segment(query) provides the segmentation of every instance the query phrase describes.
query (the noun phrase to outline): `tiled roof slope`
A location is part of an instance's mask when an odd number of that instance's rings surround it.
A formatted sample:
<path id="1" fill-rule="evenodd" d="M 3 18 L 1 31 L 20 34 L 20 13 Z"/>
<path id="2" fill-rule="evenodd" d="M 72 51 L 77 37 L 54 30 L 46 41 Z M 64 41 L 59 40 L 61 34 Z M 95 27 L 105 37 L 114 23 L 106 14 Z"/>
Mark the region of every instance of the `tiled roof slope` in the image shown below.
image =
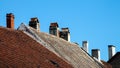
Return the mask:
<path id="1" fill-rule="evenodd" d="M 107 62 L 110 63 L 112 66 L 112 68 L 120 68 L 120 52 L 118 52 Z"/>
<path id="2" fill-rule="evenodd" d="M 104 64 L 104 68 L 112 68 L 112 65 L 102 60 L 100 61 Z"/>
<path id="3" fill-rule="evenodd" d="M 52 52 L 47 49 L 48 48 L 42 47 L 44 46 L 40 44 L 24 33 L 22 31 L 14 30 L 9 29 L 0 27 L 0 68 L 73 68 L 73 67 L 62 59 L 60 58 Z"/>
<path id="4" fill-rule="evenodd" d="M 46 33 L 40 32 L 37 31 L 29 27 L 24 25 L 23 23 L 22 25 L 17 29 L 22 30 L 27 34 L 33 38 L 40 43 L 44 45 L 44 47 L 45 47 L 56 54 L 69 63 L 75 68 L 103 68 L 102 64 L 99 64 L 91 57 L 77 45 L 66 41 L 57 37 Z"/>

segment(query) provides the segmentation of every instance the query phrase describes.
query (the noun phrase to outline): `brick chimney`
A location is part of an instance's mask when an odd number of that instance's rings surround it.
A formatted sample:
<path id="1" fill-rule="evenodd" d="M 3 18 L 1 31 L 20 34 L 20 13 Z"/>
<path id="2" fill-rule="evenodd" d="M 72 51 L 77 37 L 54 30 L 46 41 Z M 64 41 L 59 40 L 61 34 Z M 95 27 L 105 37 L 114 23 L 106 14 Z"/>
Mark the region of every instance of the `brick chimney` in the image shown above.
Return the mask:
<path id="1" fill-rule="evenodd" d="M 14 28 L 14 15 L 11 13 L 10 13 L 6 15 L 6 22 L 7 28 L 15 29 Z"/>
<path id="2" fill-rule="evenodd" d="M 58 37 L 59 37 L 59 24 L 58 26 L 57 22 L 53 22 L 55 23 L 51 23 L 49 29 L 49 33 Z"/>
<path id="3" fill-rule="evenodd" d="M 29 22 L 29 26 L 37 30 L 38 31 L 40 31 L 40 26 L 39 21 L 37 17 L 33 17 L 35 18 L 31 18 L 31 20 Z"/>
<path id="4" fill-rule="evenodd" d="M 115 46 L 113 45 L 108 45 L 109 59 L 111 59 L 115 54 Z"/>
<path id="5" fill-rule="evenodd" d="M 83 49 L 88 53 L 88 42 L 87 41 L 83 41 L 82 44 Z"/>
<path id="6" fill-rule="evenodd" d="M 100 50 L 98 49 L 92 49 L 92 56 L 99 60 L 100 62 Z"/>
<path id="7" fill-rule="evenodd" d="M 70 33 L 69 28 L 62 28 L 62 30 L 60 32 L 60 37 L 64 39 L 65 39 L 65 40 L 70 42 Z"/>

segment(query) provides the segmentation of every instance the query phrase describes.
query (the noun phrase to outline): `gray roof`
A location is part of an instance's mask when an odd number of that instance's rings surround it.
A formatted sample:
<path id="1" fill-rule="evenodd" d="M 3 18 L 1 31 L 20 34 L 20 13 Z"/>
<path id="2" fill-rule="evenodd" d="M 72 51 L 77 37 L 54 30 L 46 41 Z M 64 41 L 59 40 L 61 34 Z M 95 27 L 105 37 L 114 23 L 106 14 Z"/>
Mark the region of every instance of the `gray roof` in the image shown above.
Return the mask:
<path id="1" fill-rule="evenodd" d="M 95 60 L 88 54 L 83 50 L 76 44 L 69 42 L 61 38 L 56 37 L 56 36 L 41 32 L 37 31 L 34 29 L 30 27 L 23 25 L 25 24 L 20 24 L 22 25 L 17 29 L 19 30 L 23 30 L 24 32 L 25 33 L 41 44 L 48 49 L 57 55 L 70 64 L 75 68 L 103 68 L 102 64 L 97 62 L 96 60 Z"/>

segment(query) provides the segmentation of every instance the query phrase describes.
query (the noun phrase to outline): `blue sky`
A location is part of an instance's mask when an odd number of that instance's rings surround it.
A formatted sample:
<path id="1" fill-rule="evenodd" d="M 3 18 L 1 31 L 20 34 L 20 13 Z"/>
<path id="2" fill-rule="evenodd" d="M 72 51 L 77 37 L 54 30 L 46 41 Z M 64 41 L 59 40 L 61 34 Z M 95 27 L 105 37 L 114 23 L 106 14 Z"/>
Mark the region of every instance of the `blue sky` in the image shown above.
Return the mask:
<path id="1" fill-rule="evenodd" d="M 101 59 L 105 60 L 106 62 L 108 59 L 108 45 L 111 44 L 116 46 L 116 51 L 120 51 L 120 30 L 119 32 L 120 26 L 120 0 L 11 0 L 13 1 L 5 0 L 1 0 L 0 3 L 0 26 L 2 26 L 6 27 L 6 13 L 13 13 L 15 16 L 15 28 L 17 28 L 23 21 L 27 26 L 30 19 L 30 18 L 34 17 L 38 17 L 40 22 L 40 30 L 43 32 L 49 32 L 49 26 L 51 22 L 58 22 L 60 28 L 65 27 L 69 27 L 71 34 L 71 42 L 76 42 L 80 44 L 81 47 L 81 45 L 83 40 L 87 40 L 89 43 L 89 54 L 92 48 L 93 49 L 100 49 L 101 53 Z"/>

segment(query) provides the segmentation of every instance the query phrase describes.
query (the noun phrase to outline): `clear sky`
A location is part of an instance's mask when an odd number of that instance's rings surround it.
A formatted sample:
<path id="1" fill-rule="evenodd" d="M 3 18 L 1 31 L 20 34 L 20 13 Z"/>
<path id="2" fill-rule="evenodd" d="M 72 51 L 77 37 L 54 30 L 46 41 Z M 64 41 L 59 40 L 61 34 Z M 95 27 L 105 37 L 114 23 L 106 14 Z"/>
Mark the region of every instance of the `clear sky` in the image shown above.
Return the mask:
<path id="1" fill-rule="evenodd" d="M 116 50 L 117 52 L 120 51 L 120 30 L 119 32 L 120 26 L 120 0 L 11 0 L 0 0 L 0 26 L 2 26 L 6 27 L 6 13 L 13 13 L 15 16 L 15 28 L 17 28 L 23 21 L 27 26 L 30 19 L 30 18 L 34 17 L 38 17 L 38 18 L 40 22 L 40 30 L 43 32 L 49 32 L 49 26 L 51 22 L 58 22 L 60 28 L 65 27 L 69 27 L 71 35 L 71 42 L 76 42 L 80 44 L 81 47 L 81 45 L 83 40 L 87 40 L 89 43 L 89 53 L 91 53 L 91 49 L 100 49 L 101 53 L 101 59 L 105 60 L 106 62 L 108 59 L 108 45 L 111 44 L 116 46 Z"/>

